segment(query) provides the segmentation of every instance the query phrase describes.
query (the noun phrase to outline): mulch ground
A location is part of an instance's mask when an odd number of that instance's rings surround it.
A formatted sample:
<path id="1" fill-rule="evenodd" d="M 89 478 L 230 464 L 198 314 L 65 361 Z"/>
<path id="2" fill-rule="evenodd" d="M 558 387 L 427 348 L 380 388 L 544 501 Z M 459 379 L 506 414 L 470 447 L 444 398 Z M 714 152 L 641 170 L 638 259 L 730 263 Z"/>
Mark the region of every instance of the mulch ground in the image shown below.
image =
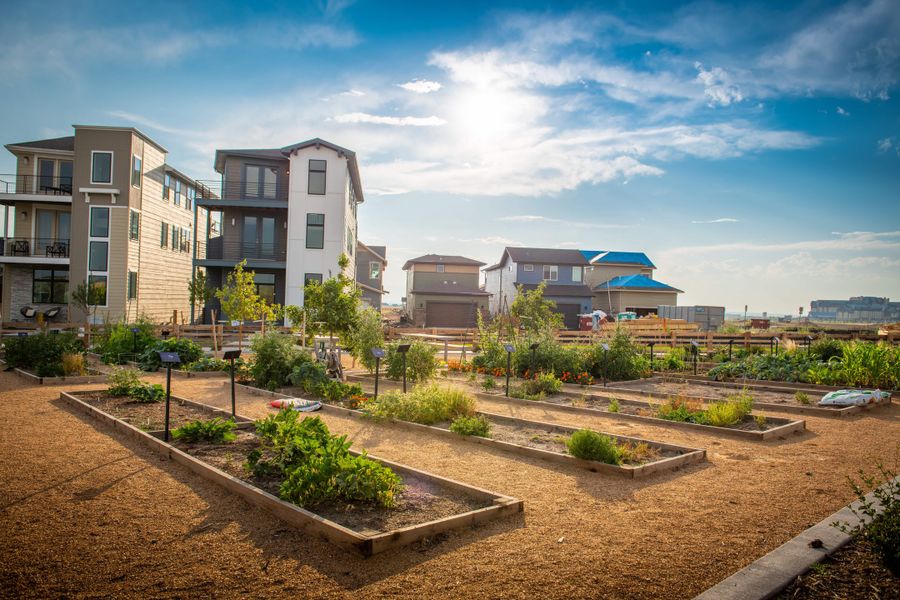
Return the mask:
<path id="1" fill-rule="evenodd" d="M 340 416 L 322 415 L 332 432 L 347 435 L 372 454 L 524 500 L 525 513 L 369 559 L 358 558 L 297 530 L 76 412 L 58 401 L 59 388 L 30 385 L 10 373 L 0 373 L 0 414 L 5 425 L 0 440 L 0 595 L 7 597 L 165 597 L 218 596 L 348 598 L 391 597 L 416 598 L 690 598 L 854 500 L 844 477 L 891 455 L 900 433 L 900 408 L 896 404 L 843 419 L 806 418 L 809 431 L 782 441 L 759 443 L 597 416 L 565 414 L 551 408 L 511 405 L 500 399 L 479 401 L 481 410 L 708 449 L 708 462 L 634 481 L 523 457 L 453 439 L 433 438 L 397 427 Z M 172 380 L 176 394 L 222 407 L 230 406 L 222 380 Z M 237 411 L 251 418 L 269 414 L 268 398 L 240 393 Z"/>
<path id="2" fill-rule="evenodd" d="M 841 600 L 845 599 L 866 600 L 893 600 L 900 599 L 900 578 L 885 568 L 870 547 L 864 543 L 853 542 L 840 550 L 803 576 L 780 595 L 777 600 Z"/>

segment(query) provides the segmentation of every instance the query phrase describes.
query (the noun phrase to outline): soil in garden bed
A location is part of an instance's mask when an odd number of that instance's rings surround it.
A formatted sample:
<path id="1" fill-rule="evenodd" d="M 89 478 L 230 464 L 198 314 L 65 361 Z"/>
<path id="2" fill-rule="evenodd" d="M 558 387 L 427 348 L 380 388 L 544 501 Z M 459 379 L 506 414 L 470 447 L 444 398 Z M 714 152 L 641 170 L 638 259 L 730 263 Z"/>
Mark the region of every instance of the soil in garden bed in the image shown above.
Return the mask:
<path id="1" fill-rule="evenodd" d="M 621 386 L 625 388 L 670 395 L 674 397 L 678 396 L 717 399 L 725 399 L 730 396 L 741 393 L 741 389 L 689 383 L 649 381 L 640 381 Z M 747 392 L 752 396 L 755 402 L 774 404 L 781 404 L 826 409 L 842 408 L 840 407 L 820 406 L 816 403 L 827 392 L 815 393 L 807 393 L 809 404 L 805 405 L 797 400 L 796 396 L 793 392 L 787 393 L 758 390 L 748 388 Z"/>
<path id="2" fill-rule="evenodd" d="M 431 481 L 412 475 L 399 473 L 405 487 L 399 496 L 396 508 L 384 508 L 370 502 L 330 502 L 305 508 L 323 517 L 358 532 L 385 532 L 452 516 L 490 506 L 491 500 L 477 498 L 451 488 L 438 485 Z M 233 443 L 223 444 L 173 442 L 177 448 L 233 476 L 278 497 L 281 480 L 277 478 L 253 476 L 244 469 L 247 454 L 260 446 L 259 438 L 253 432 L 241 431 Z"/>
<path id="3" fill-rule="evenodd" d="M 801 577 L 778 596 L 778 600 L 810 600 L 824 598 L 843 598 L 883 600 L 900 598 L 900 579 L 883 566 L 877 556 L 866 543 L 854 541 L 826 559 L 817 567 Z"/>
<path id="4" fill-rule="evenodd" d="M 165 402 L 139 402 L 129 397 L 115 397 L 102 392 L 76 393 L 75 397 L 111 415 L 144 431 L 159 431 L 164 429 L 165 409 Z M 170 403 L 170 429 L 175 429 L 189 421 L 213 419 L 215 415 L 196 407 L 181 403 L 173 399 Z"/>

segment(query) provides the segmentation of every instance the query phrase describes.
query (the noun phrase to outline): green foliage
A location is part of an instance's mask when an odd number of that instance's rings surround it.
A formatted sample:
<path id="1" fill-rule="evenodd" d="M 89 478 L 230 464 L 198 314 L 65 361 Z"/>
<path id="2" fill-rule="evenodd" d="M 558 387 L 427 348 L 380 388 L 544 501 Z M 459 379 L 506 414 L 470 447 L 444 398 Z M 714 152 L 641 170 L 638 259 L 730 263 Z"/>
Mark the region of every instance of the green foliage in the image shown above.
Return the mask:
<path id="1" fill-rule="evenodd" d="M 744 329 L 742 326 L 735 322 L 726 322 L 718 328 L 718 333 L 727 334 L 738 334 L 743 333 Z"/>
<path id="2" fill-rule="evenodd" d="M 290 378 L 291 385 L 302 387 L 305 392 L 309 393 L 313 393 L 319 386 L 327 383 L 329 379 L 326 374 L 326 369 L 323 363 L 308 361 L 301 361 L 294 366 Z"/>
<path id="3" fill-rule="evenodd" d="M 230 371 L 230 362 L 220 358 L 203 356 L 197 360 L 183 366 L 184 370 L 192 372 L 205 372 L 226 371 Z M 240 367 L 240 365 L 243 361 L 239 357 L 235 362 L 235 366 L 236 372 Z"/>
<path id="4" fill-rule="evenodd" d="M 677 422 L 687 422 L 702 423 L 704 420 L 702 408 L 698 403 L 692 403 L 680 398 L 671 398 L 656 407 L 656 417 Z"/>
<path id="5" fill-rule="evenodd" d="M 146 403 L 154 403 L 163 401 L 165 398 L 165 390 L 161 384 L 154 384 L 142 382 L 131 390 L 130 395 L 135 401 Z"/>
<path id="6" fill-rule="evenodd" d="M 133 389 L 142 384 L 138 373 L 134 370 L 126 368 L 113 368 L 112 372 L 107 378 L 109 386 L 106 393 L 117 397 L 130 395 Z"/>
<path id="7" fill-rule="evenodd" d="M 434 374 L 437 368 L 436 348 L 420 340 L 402 340 L 397 343 L 391 343 L 387 345 L 385 361 L 386 365 L 386 376 L 391 379 L 398 380 L 403 378 L 403 358 L 396 348 L 401 344 L 410 343 L 410 348 L 406 355 L 406 372 L 407 380 L 413 382 L 423 382 L 429 380 Z"/>
<path id="8" fill-rule="evenodd" d="M 200 346 L 191 340 L 184 338 L 169 338 L 164 340 L 160 340 L 147 347 L 141 355 L 139 361 L 141 369 L 145 371 L 157 371 L 162 365 L 158 353 L 161 352 L 175 352 L 179 355 L 182 365 L 189 364 L 198 360 L 202 355 L 202 350 Z"/>
<path id="9" fill-rule="evenodd" d="M 614 413 L 618 413 L 620 409 L 619 399 L 615 398 L 611 398 L 609 402 L 608 408 L 608 412 Z"/>
<path id="10" fill-rule="evenodd" d="M 522 383 L 523 391 L 529 395 L 552 395 L 558 393 L 562 388 L 562 382 L 552 373 L 540 373 L 532 379 L 526 380 Z"/>
<path id="11" fill-rule="evenodd" d="M 122 364 L 127 360 L 135 360 L 150 346 L 156 343 L 157 339 L 155 335 L 156 325 L 145 317 L 140 317 L 134 324 L 119 323 L 110 328 L 99 344 L 97 350 L 103 362 L 109 364 Z M 132 329 L 138 329 L 137 333 L 132 332 Z"/>
<path id="12" fill-rule="evenodd" d="M 201 309 L 211 301 L 215 295 L 215 290 L 209 285 L 206 270 L 196 270 L 193 279 L 188 281 L 189 301 L 192 308 L 199 306 Z"/>
<path id="13" fill-rule="evenodd" d="M 267 309 L 265 301 L 257 294 L 254 279 L 255 271 L 245 271 L 246 258 L 234 267 L 232 271 L 228 273 L 225 286 L 215 292 L 215 296 L 220 300 L 222 311 L 232 320 L 243 322 L 260 318 Z"/>
<path id="14" fill-rule="evenodd" d="M 199 420 L 189 422 L 171 432 L 174 439 L 189 442 L 229 443 L 236 439 L 236 435 L 234 432 L 236 425 L 232 419 L 224 420 L 217 418 L 205 421 Z"/>
<path id="15" fill-rule="evenodd" d="M 338 275 L 322 282 L 310 281 L 304 289 L 304 309 L 307 315 L 307 330 L 311 333 L 319 332 L 327 333 L 331 336 L 348 334 L 356 325 L 359 308 L 361 292 L 351 279 L 345 275 L 344 271 L 349 262 L 346 256 L 342 254 L 339 260 L 341 271 Z"/>
<path id="16" fill-rule="evenodd" d="M 711 405 L 705 410 L 703 421 L 706 424 L 719 427 L 732 427 L 742 422 L 746 416 L 752 412 L 753 397 L 745 392 L 742 393 L 728 396 L 725 401 L 717 402 Z"/>
<path id="17" fill-rule="evenodd" d="M 625 329 L 618 328 L 611 337 L 605 340 L 610 350 L 606 351 L 599 343 L 592 348 L 591 364 L 591 372 L 596 377 L 611 381 L 632 380 L 650 376 L 650 366 L 649 359 L 640 349 Z"/>
<path id="18" fill-rule="evenodd" d="M 450 426 L 450 430 L 458 434 L 490 438 L 491 423 L 487 418 L 482 415 L 476 415 L 474 416 L 460 416 L 453 420 Z"/>
<path id="19" fill-rule="evenodd" d="M 488 392 L 495 389 L 497 387 L 496 382 L 493 376 L 488 375 L 482 380 L 481 387 L 485 392 Z"/>
<path id="20" fill-rule="evenodd" d="M 687 350 L 683 347 L 675 347 L 669 349 L 661 359 L 654 359 L 654 365 L 658 370 L 667 371 L 682 371 L 686 369 Z"/>
<path id="21" fill-rule="evenodd" d="M 621 464 L 623 457 L 622 447 L 612 438 L 587 429 L 582 429 L 575 432 L 566 442 L 567 450 L 571 455 L 581 459 L 601 462 L 614 465 Z"/>
<path id="22" fill-rule="evenodd" d="M 265 389 L 272 390 L 288 385 L 295 368 L 304 363 L 312 362 L 312 357 L 304 350 L 295 343 L 295 339 L 291 335 L 274 332 L 268 332 L 264 334 L 257 334 L 251 337 L 250 348 L 255 358 L 250 368 L 250 372 L 257 386 Z"/>
<path id="23" fill-rule="evenodd" d="M 7 337 L 4 341 L 7 365 L 12 368 L 19 368 L 35 372 L 39 377 L 55 377 L 64 375 L 63 360 L 63 354 L 84 354 L 84 345 L 74 332 L 54 333 L 40 332 L 33 335 L 18 337 Z"/>
<path id="24" fill-rule="evenodd" d="M 476 407 L 474 398 L 460 389 L 431 384 L 423 386 L 418 386 L 408 393 L 393 391 L 383 393 L 366 403 L 366 410 L 376 418 L 393 419 L 408 421 L 429 425 L 437 422 L 450 421 L 460 416 L 472 416 Z"/>
<path id="25" fill-rule="evenodd" d="M 809 397 L 805 392 L 797 391 L 795 394 L 795 400 L 799 403 L 804 405 L 808 405 L 812 402 Z"/>
<path id="26" fill-rule="evenodd" d="M 853 478 L 848 478 L 851 487 L 859 502 L 859 508 L 851 508 L 853 514 L 864 521 L 853 526 L 846 522 L 836 522 L 831 525 L 844 532 L 868 543 L 880 558 L 884 566 L 896 576 L 900 576 L 900 482 L 897 478 L 896 468 L 887 468 L 880 461 L 877 465 L 878 475 L 868 475 L 860 469 L 859 474 L 861 483 L 857 483 Z M 868 491 L 873 491 L 875 499 L 871 500 L 866 498 Z M 877 514 L 879 504 L 881 508 L 881 514 Z"/>
<path id="27" fill-rule="evenodd" d="M 365 453 L 354 457 L 349 451 L 351 443 L 343 436 L 332 436 L 326 426 L 318 417 L 299 419 L 299 413 L 288 408 L 255 423 L 256 429 L 263 443 L 262 448 L 249 454 L 246 466 L 254 475 L 283 477 L 278 496 L 305 508 L 333 500 L 358 501 L 371 501 L 385 507 L 395 506 L 397 496 L 403 488 L 401 479 L 389 468 L 366 457 Z"/>
<path id="28" fill-rule="evenodd" d="M 68 377 L 73 376 L 82 376 L 87 374 L 87 371 L 85 361 L 85 355 L 80 353 L 66 353 L 62 355 L 62 366 L 64 375 Z"/>
<path id="29" fill-rule="evenodd" d="M 590 370 L 590 348 L 571 344 L 565 345 L 558 342 L 552 334 L 543 336 L 531 335 L 519 339 L 513 357 L 513 368 L 517 374 L 529 376 L 536 372 L 542 372 L 552 373 L 559 377 L 565 373 L 579 374 Z M 533 343 L 537 343 L 533 361 L 530 347 Z M 502 364 L 492 365 L 494 367 L 506 368 L 504 351 Z"/>
<path id="30" fill-rule="evenodd" d="M 834 358 L 841 358 L 843 355 L 843 344 L 838 340 L 827 337 L 821 337 L 810 344 L 809 353 L 821 361 L 826 362 Z"/>
<path id="31" fill-rule="evenodd" d="M 359 312 L 355 325 L 346 336 L 351 354 L 370 372 L 375 372 L 375 359 L 370 352 L 374 348 L 380 348 L 384 346 L 384 337 L 381 314 L 373 308 L 367 308 Z"/>
<path id="32" fill-rule="evenodd" d="M 540 334 L 553 333 L 563 327 L 563 316 L 556 311 L 556 303 L 543 297 L 546 286 L 545 282 L 541 282 L 534 290 L 525 291 L 522 286 L 518 286 L 517 294 L 513 302 L 509 307 L 511 316 L 519 321 L 524 330 L 530 334 Z"/>

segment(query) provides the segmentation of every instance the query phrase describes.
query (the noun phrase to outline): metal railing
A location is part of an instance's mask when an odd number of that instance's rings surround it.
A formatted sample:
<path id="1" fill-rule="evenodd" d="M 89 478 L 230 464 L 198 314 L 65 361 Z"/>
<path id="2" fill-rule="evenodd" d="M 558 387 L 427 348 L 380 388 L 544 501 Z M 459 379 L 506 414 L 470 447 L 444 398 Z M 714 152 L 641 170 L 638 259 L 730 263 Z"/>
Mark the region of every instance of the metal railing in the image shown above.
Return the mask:
<path id="1" fill-rule="evenodd" d="M 70 240 L 66 238 L 9 237 L 0 239 L 0 256 L 19 257 L 69 258 Z"/>
<path id="2" fill-rule="evenodd" d="M 0 193 L 14 194 L 35 194 L 68 196 L 72 195 L 72 176 L 49 176 L 14 174 L 0 174 Z"/>
<path id="3" fill-rule="evenodd" d="M 258 261 L 282 262 L 286 260 L 286 247 L 284 243 L 272 243 L 229 241 L 217 236 L 206 241 L 197 240 L 197 257 L 200 261 L 204 259 L 219 260 L 233 260 L 237 262 L 243 259 Z"/>
<path id="4" fill-rule="evenodd" d="M 242 181 L 237 179 L 223 179 L 221 180 L 200 180 L 196 181 L 208 192 L 202 199 L 209 198 L 227 200 L 257 201 L 288 200 L 288 186 L 286 181 L 280 181 L 271 183 Z"/>

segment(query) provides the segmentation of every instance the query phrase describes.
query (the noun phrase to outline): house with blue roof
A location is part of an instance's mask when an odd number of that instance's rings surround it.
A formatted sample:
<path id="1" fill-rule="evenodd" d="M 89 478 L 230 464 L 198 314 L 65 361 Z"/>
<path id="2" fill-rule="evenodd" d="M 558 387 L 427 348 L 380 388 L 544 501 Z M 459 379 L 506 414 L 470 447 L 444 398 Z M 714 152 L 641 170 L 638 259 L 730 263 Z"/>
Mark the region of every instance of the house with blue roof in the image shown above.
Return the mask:
<path id="1" fill-rule="evenodd" d="M 677 295 L 683 291 L 653 278 L 653 273 L 656 267 L 646 254 L 641 252 L 601 251 L 580 251 L 589 265 L 585 271 L 585 284 L 591 289 L 593 297 L 592 307 L 614 315 L 620 312 L 634 312 L 639 316 L 656 313 L 660 305 L 677 305 Z"/>

